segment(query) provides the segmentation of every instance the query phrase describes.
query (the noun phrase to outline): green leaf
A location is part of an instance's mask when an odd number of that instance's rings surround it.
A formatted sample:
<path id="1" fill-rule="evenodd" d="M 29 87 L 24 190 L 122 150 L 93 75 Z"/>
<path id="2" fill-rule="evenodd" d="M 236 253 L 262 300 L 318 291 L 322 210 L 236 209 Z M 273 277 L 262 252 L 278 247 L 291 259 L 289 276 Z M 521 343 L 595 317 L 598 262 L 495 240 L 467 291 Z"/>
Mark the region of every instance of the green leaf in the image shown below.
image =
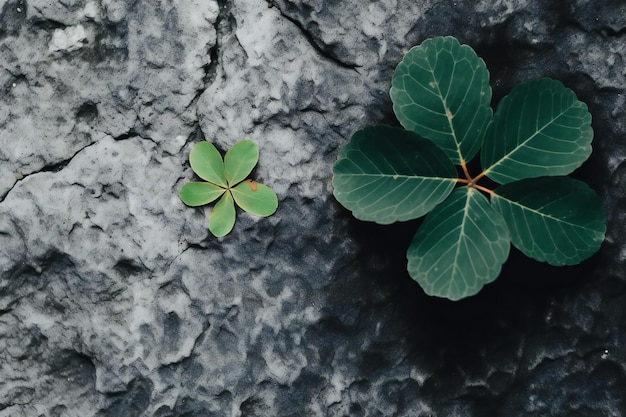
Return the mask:
<path id="1" fill-rule="evenodd" d="M 184 184 L 179 193 L 181 199 L 187 206 L 198 206 L 210 203 L 222 195 L 226 190 L 214 184 L 206 182 L 190 182 L 185 184 Z"/>
<path id="2" fill-rule="evenodd" d="M 453 165 L 443 152 L 430 141 L 419 137 L 414 133 L 403 129 L 380 125 L 357 131 L 349 142 L 343 149 L 333 168 L 333 184 L 335 197 L 343 206 L 352 211 L 356 218 L 384 224 L 421 217 L 446 198 L 452 190 L 456 181 L 456 171 Z"/>
<path id="3" fill-rule="evenodd" d="M 427 294 L 456 300 L 476 294 L 486 284 L 496 279 L 508 255 L 510 247 L 508 230 L 501 216 L 491 208 L 487 199 L 477 190 L 465 186 L 455 190 L 442 204 L 438 206 L 428 215 L 416 234 L 407 252 L 409 274 L 417 281 Z"/>
<path id="4" fill-rule="evenodd" d="M 233 197 L 237 205 L 246 211 L 252 214 L 263 217 L 268 216 L 274 213 L 278 206 L 278 201 L 276 193 L 270 188 L 262 184 L 247 179 L 231 189 Z"/>
<path id="5" fill-rule="evenodd" d="M 425 41 L 408 52 L 394 71 L 390 93 L 394 111 L 399 121 L 405 128 L 433 141 L 444 150 L 447 156 L 457 165 L 470 160 L 475 156 L 482 142 L 485 129 L 492 116 L 492 111 L 490 107 L 491 91 L 489 84 L 489 73 L 483 60 L 467 45 L 461 45 L 454 37 L 436 37 Z"/>
<path id="6" fill-rule="evenodd" d="M 225 188 L 227 188 L 226 178 L 224 174 L 224 164 L 221 156 L 219 152 L 211 142 L 203 141 L 195 145 L 190 154 L 189 160 L 193 171 L 201 178 L 207 181 Z"/>
<path id="7" fill-rule="evenodd" d="M 259 158 L 259 152 L 256 144 L 248 140 L 242 140 L 233 145 L 227 152 L 224 158 L 224 172 L 229 185 L 232 187 L 246 178 L 251 172 L 254 167 L 257 163 Z"/>
<path id="8" fill-rule="evenodd" d="M 236 213 L 232 196 L 230 192 L 226 192 L 214 207 L 211 212 L 209 218 L 209 229 L 214 236 L 219 237 L 223 237 L 231 231 L 234 225 Z"/>
<path id="9" fill-rule="evenodd" d="M 583 182 L 567 177 L 543 177 L 539 178 L 526 179 L 503 185 L 496 189 L 491 199 L 493 208 L 502 215 L 510 229 L 512 244 L 526 255 L 539 261 L 544 261 L 556 266 L 577 264 L 597 251 L 603 241 L 606 230 L 606 220 L 601 200 L 597 194 Z"/>
<path id="10" fill-rule="evenodd" d="M 501 102 L 488 129 L 481 152 L 481 163 L 489 178 L 502 184 L 521 179 L 533 177 L 567 175 L 580 166 L 590 156 L 593 133 L 591 126 L 591 117 L 584 102 L 578 101 L 574 93 L 559 81 L 548 79 L 540 79 L 516 86 Z"/>

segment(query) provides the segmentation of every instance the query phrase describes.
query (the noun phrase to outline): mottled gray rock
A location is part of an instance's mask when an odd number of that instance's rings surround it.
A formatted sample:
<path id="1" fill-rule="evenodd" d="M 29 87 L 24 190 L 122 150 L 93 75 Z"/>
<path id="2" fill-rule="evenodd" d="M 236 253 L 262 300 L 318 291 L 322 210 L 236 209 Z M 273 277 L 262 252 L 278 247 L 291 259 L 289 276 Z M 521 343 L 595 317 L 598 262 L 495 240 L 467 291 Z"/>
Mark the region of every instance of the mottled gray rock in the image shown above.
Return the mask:
<path id="1" fill-rule="evenodd" d="M 626 409 L 626 162 L 626 69 L 626 8 L 622 1 L 514 1 L 476 2 L 385 0 L 378 1 L 194 0 L 141 2 L 104 0 L 0 0 L 0 371 L 0 417 L 33 416 L 337 416 L 478 417 L 489 416 L 622 416 Z M 576 173 L 602 194 L 610 223 L 601 253 L 579 266 L 558 269 L 531 262 L 514 252 L 500 279 L 472 299 L 454 303 L 427 297 L 407 275 L 404 253 L 417 224 L 382 226 L 355 221 L 331 196 L 331 169 L 338 150 L 359 127 L 380 122 L 395 124 L 388 93 L 392 71 L 405 51 L 429 36 L 450 34 L 473 46 L 491 69 L 494 104 L 518 82 L 545 75 L 561 80 L 589 105 L 596 134 L 593 157 Z M 187 162 L 191 146 L 206 138 L 224 151 L 243 137 L 258 143 L 261 157 L 253 177 L 277 190 L 280 205 L 276 215 L 262 219 L 240 212 L 233 232 L 220 240 L 210 236 L 206 227 L 208 208 L 185 208 L 176 195 L 182 184 L 195 178 Z"/>

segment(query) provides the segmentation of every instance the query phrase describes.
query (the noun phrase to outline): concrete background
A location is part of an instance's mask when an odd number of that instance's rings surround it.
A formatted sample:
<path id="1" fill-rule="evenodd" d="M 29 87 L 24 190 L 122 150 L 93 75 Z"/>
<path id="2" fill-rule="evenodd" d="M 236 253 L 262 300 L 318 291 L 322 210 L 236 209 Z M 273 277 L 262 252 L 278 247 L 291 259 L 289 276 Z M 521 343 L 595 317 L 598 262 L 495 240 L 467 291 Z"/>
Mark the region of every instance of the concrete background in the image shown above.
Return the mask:
<path id="1" fill-rule="evenodd" d="M 506 416 L 618 417 L 626 414 L 626 163 L 626 6 L 623 1 L 579 0 L 407 1 L 125 0 L 0 0 L 0 417 L 84 416 L 351 416 L 463 417 Z M 595 132 L 593 157 L 575 173 L 602 196 L 609 220 L 606 241 L 598 254 L 579 266 L 558 269 L 535 263 L 514 252 L 499 279 L 473 298 L 455 303 L 426 296 L 407 274 L 405 252 L 418 222 L 382 226 L 356 221 L 332 197 L 331 170 L 339 149 L 358 128 L 377 123 L 396 124 L 388 94 L 393 70 L 407 49 L 434 35 L 453 35 L 474 48 L 490 68 L 495 105 L 517 82 L 547 76 L 559 79 L 589 105 Z M 208 140 L 224 151 L 244 137 L 260 145 L 260 161 L 253 176 L 279 193 L 278 213 L 262 220 L 240 212 L 233 232 L 220 240 L 210 236 L 206 225 L 209 208 L 186 208 L 176 196 L 182 184 L 194 178 L 188 163 L 189 150 L 200 140 Z"/>

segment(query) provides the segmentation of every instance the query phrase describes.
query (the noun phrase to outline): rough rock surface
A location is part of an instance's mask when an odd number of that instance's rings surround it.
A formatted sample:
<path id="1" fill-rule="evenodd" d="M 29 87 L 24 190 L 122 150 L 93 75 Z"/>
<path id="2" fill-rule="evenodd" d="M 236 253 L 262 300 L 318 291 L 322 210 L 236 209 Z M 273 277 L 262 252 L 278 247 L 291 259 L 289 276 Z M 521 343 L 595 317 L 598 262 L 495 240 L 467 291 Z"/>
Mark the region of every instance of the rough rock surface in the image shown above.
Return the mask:
<path id="1" fill-rule="evenodd" d="M 39 416 L 338 416 L 476 417 L 507 416 L 617 417 L 626 414 L 626 115 L 626 6 L 622 0 L 364 1 L 159 0 L 144 2 L 125 0 L 0 0 L 0 417 Z M 388 94 L 392 71 L 406 50 L 429 36 L 450 34 L 473 46 L 491 69 L 494 104 L 518 82 L 546 75 L 561 80 L 589 105 L 596 133 L 593 156 L 576 174 L 602 194 L 609 219 L 607 239 L 599 255 L 576 267 L 553 269 L 513 255 L 499 279 L 470 300 L 454 303 L 427 297 L 407 275 L 404 255 L 416 223 L 382 226 L 357 222 L 333 199 L 330 186 L 332 164 L 339 149 L 359 127 L 376 123 L 395 123 Z M 256 141 L 262 154 L 254 176 L 278 192 L 280 204 L 277 214 L 261 220 L 240 212 L 234 231 L 222 239 L 214 239 L 206 229 L 207 208 L 187 209 L 176 196 L 181 185 L 194 177 L 186 159 L 193 144 L 206 138 L 224 151 L 242 137 Z"/>

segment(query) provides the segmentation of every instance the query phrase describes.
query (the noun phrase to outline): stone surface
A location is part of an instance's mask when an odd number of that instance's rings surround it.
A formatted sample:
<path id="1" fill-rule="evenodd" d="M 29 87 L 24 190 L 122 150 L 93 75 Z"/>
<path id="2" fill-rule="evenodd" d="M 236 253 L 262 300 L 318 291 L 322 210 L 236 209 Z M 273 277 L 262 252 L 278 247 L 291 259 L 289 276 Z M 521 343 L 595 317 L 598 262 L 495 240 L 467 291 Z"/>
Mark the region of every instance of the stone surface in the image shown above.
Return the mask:
<path id="1" fill-rule="evenodd" d="M 0 417 L 35 416 L 362 416 L 453 417 L 511 416 L 616 417 L 626 414 L 626 144 L 626 5 L 618 0 L 452 2 L 393 0 L 370 1 L 196 0 L 138 2 L 105 0 L 0 0 Z M 331 168 L 338 151 L 354 131 L 370 123 L 395 123 L 388 94 L 393 69 L 407 50 L 429 36 L 452 34 L 478 51 L 491 71 L 495 103 L 519 81 L 545 76 L 560 79 L 590 106 L 596 135 L 593 156 L 576 174 L 601 193 L 608 213 L 608 235 L 600 253 L 579 266 L 557 269 L 534 263 L 514 253 L 499 279 L 472 299 L 454 303 L 425 296 L 407 274 L 404 254 L 417 223 L 380 226 L 355 221 L 331 196 Z M 278 213 L 262 220 L 241 212 L 232 234 L 215 240 L 205 228 L 209 208 L 186 208 L 176 194 L 194 176 L 187 162 L 191 146 L 204 138 L 224 150 L 243 137 L 258 143 L 261 159 L 253 175 L 279 193 Z"/>

